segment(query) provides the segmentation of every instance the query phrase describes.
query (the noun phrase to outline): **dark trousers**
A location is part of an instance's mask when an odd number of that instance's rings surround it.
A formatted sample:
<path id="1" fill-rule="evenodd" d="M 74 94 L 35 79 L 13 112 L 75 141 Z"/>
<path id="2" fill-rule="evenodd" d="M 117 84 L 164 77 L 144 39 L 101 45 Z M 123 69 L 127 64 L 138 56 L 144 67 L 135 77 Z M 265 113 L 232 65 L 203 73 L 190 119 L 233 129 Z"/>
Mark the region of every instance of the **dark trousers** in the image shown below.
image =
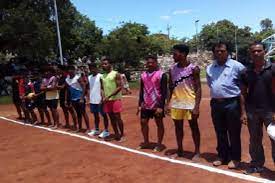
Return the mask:
<path id="1" fill-rule="evenodd" d="M 266 128 L 272 121 L 272 112 L 263 112 L 265 111 L 259 112 L 251 111 L 247 111 L 248 123 L 248 127 L 250 135 L 250 137 L 249 152 L 252 160 L 251 161 L 251 165 L 254 166 L 263 166 L 265 162 L 264 150 L 263 147 L 262 143 L 263 133 L 263 126 L 264 124 Z M 275 163 L 275 141 L 271 139 L 272 153 L 273 160 Z"/>
<path id="2" fill-rule="evenodd" d="M 218 157 L 224 161 L 228 161 L 232 160 L 241 161 L 241 139 L 240 135 L 241 131 L 240 110 L 240 103 L 239 98 L 231 98 L 229 99 L 220 100 L 212 99 L 211 102 L 211 114 L 216 134 L 217 140 L 217 147 Z"/>

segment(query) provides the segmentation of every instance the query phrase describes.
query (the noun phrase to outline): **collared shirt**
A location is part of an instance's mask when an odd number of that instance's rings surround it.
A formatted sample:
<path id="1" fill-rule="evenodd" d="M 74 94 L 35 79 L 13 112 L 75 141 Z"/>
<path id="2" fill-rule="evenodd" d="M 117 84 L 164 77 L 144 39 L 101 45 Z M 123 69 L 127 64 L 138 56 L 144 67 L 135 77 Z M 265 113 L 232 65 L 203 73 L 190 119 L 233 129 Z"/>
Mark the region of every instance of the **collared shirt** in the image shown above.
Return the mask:
<path id="1" fill-rule="evenodd" d="M 210 87 L 210 92 L 211 98 L 228 98 L 240 96 L 240 76 L 242 72 L 245 68 L 242 64 L 235 60 L 228 58 L 224 65 L 219 65 L 215 59 L 214 62 L 208 66 L 206 70 L 208 86 Z"/>

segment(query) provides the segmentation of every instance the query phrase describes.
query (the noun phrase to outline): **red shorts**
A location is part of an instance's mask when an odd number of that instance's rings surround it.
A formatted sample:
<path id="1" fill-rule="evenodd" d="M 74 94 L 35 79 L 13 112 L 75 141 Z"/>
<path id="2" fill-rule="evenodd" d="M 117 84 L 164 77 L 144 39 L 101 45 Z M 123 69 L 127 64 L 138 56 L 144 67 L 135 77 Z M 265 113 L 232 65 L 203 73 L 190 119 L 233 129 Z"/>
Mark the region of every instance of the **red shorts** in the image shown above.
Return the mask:
<path id="1" fill-rule="evenodd" d="M 104 105 L 103 109 L 105 113 L 118 113 L 122 112 L 122 103 L 120 99 L 116 100 L 113 100 L 105 102 Z"/>

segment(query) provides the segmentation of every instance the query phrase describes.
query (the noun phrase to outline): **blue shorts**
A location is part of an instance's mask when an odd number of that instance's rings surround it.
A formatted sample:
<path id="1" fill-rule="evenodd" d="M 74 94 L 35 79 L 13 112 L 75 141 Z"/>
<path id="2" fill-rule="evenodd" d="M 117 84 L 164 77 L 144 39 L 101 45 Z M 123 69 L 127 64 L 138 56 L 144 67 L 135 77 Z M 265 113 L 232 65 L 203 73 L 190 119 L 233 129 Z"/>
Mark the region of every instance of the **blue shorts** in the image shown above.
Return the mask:
<path id="1" fill-rule="evenodd" d="M 102 115 L 106 113 L 103 112 L 103 105 L 101 104 L 90 104 L 90 111 L 93 113 L 101 113 Z"/>

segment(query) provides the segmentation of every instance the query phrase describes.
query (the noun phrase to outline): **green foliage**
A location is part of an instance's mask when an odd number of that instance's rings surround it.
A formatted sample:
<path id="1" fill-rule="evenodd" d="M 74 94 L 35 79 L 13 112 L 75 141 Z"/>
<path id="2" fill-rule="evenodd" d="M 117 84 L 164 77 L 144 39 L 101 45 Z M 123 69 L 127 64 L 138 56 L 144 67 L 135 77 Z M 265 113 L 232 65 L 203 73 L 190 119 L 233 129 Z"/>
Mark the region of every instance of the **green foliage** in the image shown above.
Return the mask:
<path id="1" fill-rule="evenodd" d="M 188 40 L 184 38 L 181 40 L 170 38 L 165 34 L 158 33 L 156 34 L 150 34 L 147 26 L 143 24 L 129 22 L 123 23 L 110 32 L 108 35 L 103 36 L 101 29 L 97 27 L 94 21 L 92 21 L 87 17 L 79 13 L 70 0 L 57 0 L 63 55 L 71 59 L 75 59 L 79 57 L 88 56 L 93 60 L 97 59 L 104 55 L 110 56 L 113 61 L 122 68 L 127 67 L 137 67 L 142 59 L 149 54 L 169 54 L 173 45 L 180 43 L 184 43 L 189 45 L 191 51 L 196 51 L 197 43 L 199 50 L 211 50 L 213 44 L 219 41 L 227 42 L 231 50 L 235 53 L 235 32 L 237 36 L 238 54 L 238 60 L 244 60 L 248 58 L 247 51 L 249 43 L 253 41 L 259 41 L 275 33 L 272 21 L 267 18 L 262 20 L 260 23 L 262 30 L 253 34 L 248 26 L 241 28 L 226 20 L 222 20 L 217 22 L 204 25 L 200 33 L 198 33 L 198 40 L 194 37 Z M 40 61 L 46 59 L 56 59 L 59 54 L 58 51 L 56 31 L 55 17 L 53 5 L 53 0 L 2 0 L 0 4 L 0 53 L 9 53 L 27 58 L 33 61 Z"/>
<path id="2" fill-rule="evenodd" d="M 264 31 L 262 32 L 268 31 L 273 29 L 273 24 L 271 19 L 267 18 L 260 21 L 261 30 Z"/>
<path id="3" fill-rule="evenodd" d="M 49 45 L 54 45 L 54 35 L 52 23 L 50 19 L 52 15 L 51 12 L 51 0 L 47 0 L 41 1 L 37 0 L 29 1 L 26 0 L 22 1 L 8 1 L 6 0 L 0 4 L 0 13 L 1 17 L 0 32 L 1 32 L 0 39 L 0 51 L 8 51 L 15 54 L 26 57 L 30 59 L 37 59 L 42 58 L 48 55 L 50 49 Z"/>
<path id="4" fill-rule="evenodd" d="M 19 0 L 8 1 L 6 0 L 0 4 L 0 17 L 1 21 L 0 28 L 1 35 L 0 36 L 0 51 L 4 52 L 8 51 L 19 56 L 26 57 L 30 60 L 36 61 L 37 60 L 42 60 L 46 58 L 52 58 L 58 56 L 55 16 L 53 6 L 53 0 L 25 0 L 17 1 Z M 95 45 L 99 43 L 102 37 L 102 31 L 96 27 L 94 22 L 79 13 L 70 1 L 66 0 L 58 0 L 57 2 L 62 43 L 63 52 L 72 57 L 76 57 L 86 55 L 96 55 Z"/>
<path id="5" fill-rule="evenodd" d="M 174 39 L 170 39 L 166 34 L 162 34 L 158 33 L 160 34 L 153 34 L 149 36 L 151 54 L 159 54 L 157 55 L 169 54 L 171 51 L 172 46 L 179 43 L 181 41 Z"/>
<path id="6" fill-rule="evenodd" d="M 150 51 L 149 47 L 150 45 L 148 36 L 149 32 L 147 26 L 142 24 L 134 23 L 128 22 L 130 23 L 124 23 L 119 27 L 115 29 L 107 36 L 103 40 L 101 46 L 100 44 L 101 55 L 106 55 L 110 57 L 115 63 L 123 64 L 133 66 L 138 66 L 140 59 L 145 57 Z"/>

